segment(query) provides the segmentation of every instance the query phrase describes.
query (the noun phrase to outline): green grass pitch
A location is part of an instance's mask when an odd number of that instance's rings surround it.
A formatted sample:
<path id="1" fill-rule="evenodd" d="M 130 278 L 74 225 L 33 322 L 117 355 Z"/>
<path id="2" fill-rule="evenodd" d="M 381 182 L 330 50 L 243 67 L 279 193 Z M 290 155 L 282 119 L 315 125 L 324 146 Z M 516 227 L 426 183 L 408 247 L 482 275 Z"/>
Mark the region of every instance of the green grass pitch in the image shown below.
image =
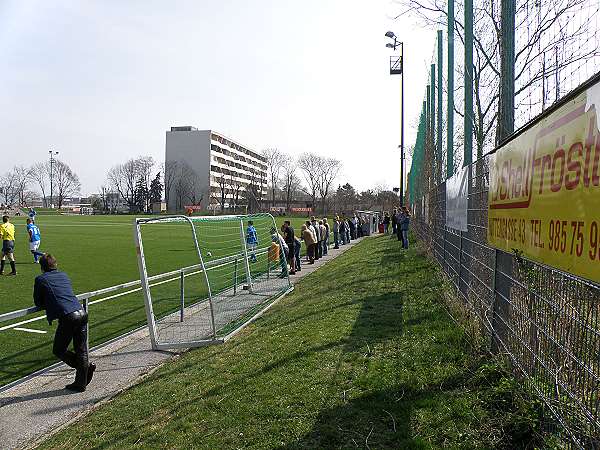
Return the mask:
<path id="1" fill-rule="evenodd" d="M 75 292 L 79 294 L 139 279 L 133 235 L 133 216 L 72 216 L 39 214 L 36 221 L 41 230 L 42 238 L 40 250 L 53 253 L 57 257 L 60 269 L 66 272 L 72 280 Z M 39 332 L 12 329 L 2 330 L 4 326 L 36 317 L 28 316 L 9 322 L 0 323 L 0 386 L 57 361 L 50 351 L 55 325 L 49 327 L 46 318 L 23 324 L 19 327 Z M 144 226 L 142 233 L 148 271 L 150 275 L 167 272 L 198 263 L 189 225 L 173 223 Z M 140 290 L 90 306 L 90 346 L 97 345 L 146 323 L 144 304 Z M 17 262 L 18 277 L 0 276 L 0 314 L 34 305 L 32 295 L 34 278 L 40 273 L 39 265 L 33 263 L 33 258 L 29 251 L 24 217 L 16 217 L 12 219 L 16 229 L 15 257 Z M 240 248 L 239 225 L 225 222 L 196 224 L 199 242 L 207 262 Z M 171 281 L 152 289 L 156 316 L 176 310 L 179 304 L 179 284 Z M 191 277 L 186 283 L 186 297 L 200 296 L 206 288 L 200 277 Z M 262 248 L 270 241 L 267 219 L 258 219 L 257 227 Z M 257 271 L 266 270 L 266 255 L 251 268 Z M 305 218 L 293 218 L 292 223 L 298 231 Z M 215 279 L 216 288 L 228 281 Z M 279 227 L 285 218 L 276 217 Z M 11 271 L 8 263 L 4 273 Z"/>

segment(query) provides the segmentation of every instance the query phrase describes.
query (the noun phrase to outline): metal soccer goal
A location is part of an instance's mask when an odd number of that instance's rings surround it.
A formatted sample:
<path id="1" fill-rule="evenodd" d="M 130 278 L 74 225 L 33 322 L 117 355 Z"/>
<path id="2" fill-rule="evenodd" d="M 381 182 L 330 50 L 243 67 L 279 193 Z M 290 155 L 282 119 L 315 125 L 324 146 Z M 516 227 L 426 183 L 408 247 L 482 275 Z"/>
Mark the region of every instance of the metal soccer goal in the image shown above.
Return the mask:
<path id="1" fill-rule="evenodd" d="M 286 260 L 274 218 L 269 214 L 193 217 L 181 216 L 169 216 L 134 219 L 134 233 L 140 278 L 151 342 L 153 349 L 188 348 L 224 342 L 265 311 L 279 298 L 292 289 Z"/>

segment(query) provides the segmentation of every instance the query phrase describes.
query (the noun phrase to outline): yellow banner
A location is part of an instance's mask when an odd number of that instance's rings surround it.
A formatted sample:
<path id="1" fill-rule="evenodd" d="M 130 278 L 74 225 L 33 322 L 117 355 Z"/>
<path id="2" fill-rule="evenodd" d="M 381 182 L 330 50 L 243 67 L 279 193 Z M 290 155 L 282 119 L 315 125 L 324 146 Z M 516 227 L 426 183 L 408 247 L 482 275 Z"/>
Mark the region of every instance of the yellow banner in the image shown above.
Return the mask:
<path id="1" fill-rule="evenodd" d="M 488 198 L 488 241 L 490 245 L 511 253 L 518 249 L 528 258 L 600 283 L 600 137 L 597 111 L 600 107 L 600 82 L 586 91 L 541 120 L 497 151 L 490 160 L 490 182 Z"/>

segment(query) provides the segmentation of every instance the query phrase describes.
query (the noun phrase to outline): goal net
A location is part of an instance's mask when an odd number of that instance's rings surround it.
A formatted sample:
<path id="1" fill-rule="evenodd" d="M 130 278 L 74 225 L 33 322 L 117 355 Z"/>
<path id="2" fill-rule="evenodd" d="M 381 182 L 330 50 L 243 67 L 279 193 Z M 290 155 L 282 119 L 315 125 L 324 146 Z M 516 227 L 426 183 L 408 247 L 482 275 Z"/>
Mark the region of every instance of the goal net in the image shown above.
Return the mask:
<path id="1" fill-rule="evenodd" d="M 134 235 L 137 252 L 141 283 L 151 341 L 154 349 L 184 348 L 224 342 L 271 306 L 279 297 L 292 288 L 284 252 L 279 243 L 278 227 L 270 214 L 191 217 L 181 216 L 170 216 L 135 219 Z"/>

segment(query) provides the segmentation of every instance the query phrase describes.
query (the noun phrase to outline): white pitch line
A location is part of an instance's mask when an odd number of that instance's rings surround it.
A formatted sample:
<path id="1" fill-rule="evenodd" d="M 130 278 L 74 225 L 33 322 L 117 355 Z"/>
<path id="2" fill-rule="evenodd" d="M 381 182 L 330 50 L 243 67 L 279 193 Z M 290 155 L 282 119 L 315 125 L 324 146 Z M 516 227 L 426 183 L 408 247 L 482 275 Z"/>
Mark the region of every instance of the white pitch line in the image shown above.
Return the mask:
<path id="1" fill-rule="evenodd" d="M 45 334 L 47 333 L 47 331 L 34 329 L 24 328 L 20 327 L 16 327 L 13 329 L 20 331 L 28 332 L 32 333 Z"/>

